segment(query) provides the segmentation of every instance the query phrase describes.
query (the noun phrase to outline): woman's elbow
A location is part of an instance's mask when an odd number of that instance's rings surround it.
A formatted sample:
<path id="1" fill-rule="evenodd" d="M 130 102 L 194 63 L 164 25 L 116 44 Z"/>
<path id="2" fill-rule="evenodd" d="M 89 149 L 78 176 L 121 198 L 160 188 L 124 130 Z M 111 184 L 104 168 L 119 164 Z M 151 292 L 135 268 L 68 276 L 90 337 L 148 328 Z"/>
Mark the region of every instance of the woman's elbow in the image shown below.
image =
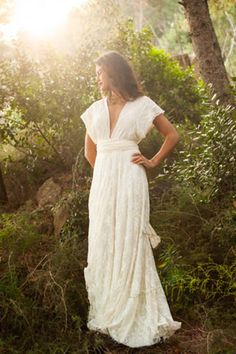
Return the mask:
<path id="1" fill-rule="evenodd" d="M 181 139 L 181 137 L 179 133 L 177 131 L 176 134 L 176 138 L 177 144 Z"/>
<path id="2" fill-rule="evenodd" d="M 85 159 L 89 162 L 91 161 L 91 154 L 85 151 L 84 155 Z"/>
<path id="3" fill-rule="evenodd" d="M 171 140 L 172 140 L 175 145 L 178 144 L 178 143 L 181 139 L 181 137 L 179 133 L 175 130 L 174 132 L 170 133 Z"/>
<path id="4" fill-rule="evenodd" d="M 84 156 L 91 166 L 92 168 L 94 165 L 96 157 L 96 153 L 89 152 L 85 151 Z"/>

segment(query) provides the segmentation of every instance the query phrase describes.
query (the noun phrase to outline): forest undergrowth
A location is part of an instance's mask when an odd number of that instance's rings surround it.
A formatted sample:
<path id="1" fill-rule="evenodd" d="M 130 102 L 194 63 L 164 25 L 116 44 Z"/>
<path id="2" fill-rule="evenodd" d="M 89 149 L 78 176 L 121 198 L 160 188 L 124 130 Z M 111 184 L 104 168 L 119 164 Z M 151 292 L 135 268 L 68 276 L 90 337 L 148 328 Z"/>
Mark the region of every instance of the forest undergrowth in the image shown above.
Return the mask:
<path id="1" fill-rule="evenodd" d="M 160 104 L 181 135 L 180 143 L 164 163 L 147 173 L 150 187 L 151 223 L 161 238 L 161 244 L 154 251 L 156 266 L 174 319 L 182 322 L 182 328 L 164 343 L 138 349 L 128 348 L 115 342 L 107 336 L 87 330 L 86 322 L 89 305 L 83 271 L 87 261 L 88 239 L 88 200 L 91 181 L 91 170 L 83 155 L 84 130 L 79 119 L 80 113 L 93 101 L 99 97 L 94 77 L 94 68 L 91 63 L 95 54 L 94 43 L 85 46 L 75 55 L 58 55 L 53 49 L 44 50 L 40 63 L 29 57 L 18 49 L 13 62 L 1 62 L 0 69 L 2 75 L 1 132 L 4 147 L 13 148 L 22 156 L 17 160 L 1 151 L 0 160 L 9 200 L 7 205 L 0 207 L 0 255 L 1 259 L 0 290 L 1 333 L 0 352 L 4 354 L 108 353 L 209 354 L 235 354 L 236 343 L 235 298 L 236 265 L 235 260 L 236 208 L 236 159 L 233 153 L 236 149 L 236 127 L 235 110 L 229 106 L 225 107 L 214 101 L 201 80 L 197 80 L 190 68 L 184 70 L 162 50 L 153 46 L 150 29 L 135 32 L 129 20 L 108 43 L 107 47 L 118 50 L 130 58 L 145 87 L 147 94 Z M 72 175 L 72 183 L 66 190 L 65 198 L 61 198 L 57 204 L 40 208 L 35 199 L 36 192 L 44 181 L 64 173 Z M 153 156 L 161 145 L 163 138 L 153 129 L 140 147 L 146 157 Z M 54 234 L 54 214 L 58 207 L 68 202 L 70 211 L 67 220 L 59 234 Z"/>

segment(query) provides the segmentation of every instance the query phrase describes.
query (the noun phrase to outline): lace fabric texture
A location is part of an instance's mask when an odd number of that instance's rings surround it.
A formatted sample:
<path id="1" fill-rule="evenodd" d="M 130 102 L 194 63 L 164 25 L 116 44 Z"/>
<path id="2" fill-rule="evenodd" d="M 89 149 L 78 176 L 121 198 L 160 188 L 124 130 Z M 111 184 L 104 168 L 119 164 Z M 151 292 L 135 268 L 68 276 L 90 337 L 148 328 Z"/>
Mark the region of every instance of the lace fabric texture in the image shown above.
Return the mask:
<path id="1" fill-rule="evenodd" d="M 111 336 L 115 341 L 133 348 L 152 345 L 168 338 L 181 327 L 181 323 L 173 320 L 164 291 L 162 287 L 156 267 L 152 249 L 157 246 L 161 240 L 151 225 L 149 220 L 150 210 L 148 184 L 145 167 L 131 162 L 132 155 L 136 152 L 140 152 L 138 143 L 149 130 L 155 117 L 164 111 L 145 95 L 129 104 L 120 116 L 111 139 L 109 137 L 109 125 L 103 99 L 96 102 L 81 116 L 97 145 L 97 152 L 89 198 L 88 264 L 84 271 L 85 280 L 90 304 L 87 324 L 88 328 Z"/>

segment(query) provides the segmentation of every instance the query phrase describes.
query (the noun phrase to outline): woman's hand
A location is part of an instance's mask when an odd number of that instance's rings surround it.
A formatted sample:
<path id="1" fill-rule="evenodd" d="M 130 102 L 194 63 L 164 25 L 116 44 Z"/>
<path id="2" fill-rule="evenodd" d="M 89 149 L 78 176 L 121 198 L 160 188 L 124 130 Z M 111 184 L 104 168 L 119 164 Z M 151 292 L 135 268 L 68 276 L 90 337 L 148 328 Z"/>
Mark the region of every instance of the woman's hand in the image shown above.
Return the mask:
<path id="1" fill-rule="evenodd" d="M 147 168 L 152 168 L 156 166 L 154 162 L 150 160 L 145 157 L 140 153 L 135 153 L 132 155 L 133 157 L 131 160 L 131 162 L 138 164 L 142 164 L 143 165 Z"/>

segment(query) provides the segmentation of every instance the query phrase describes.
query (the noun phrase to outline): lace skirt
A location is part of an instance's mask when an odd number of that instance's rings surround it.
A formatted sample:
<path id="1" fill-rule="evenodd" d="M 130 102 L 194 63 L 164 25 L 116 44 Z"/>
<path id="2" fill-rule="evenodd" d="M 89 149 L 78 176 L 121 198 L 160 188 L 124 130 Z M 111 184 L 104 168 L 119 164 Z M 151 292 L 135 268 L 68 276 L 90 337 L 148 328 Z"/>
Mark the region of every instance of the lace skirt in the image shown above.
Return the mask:
<path id="1" fill-rule="evenodd" d="M 157 271 L 152 249 L 159 244 L 160 238 L 149 222 L 150 210 L 148 184 L 145 167 L 131 162 L 132 154 L 139 151 L 138 145 L 130 141 L 118 141 L 106 140 L 97 145 L 97 154 L 89 197 L 88 265 L 84 270 L 85 281 L 90 304 L 87 325 L 89 329 L 110 335 L 115 341 L 133 348 L 152 345 L 168 338 L 181 327 L 181 323 L 173 320 L 165 294 Z"/>

